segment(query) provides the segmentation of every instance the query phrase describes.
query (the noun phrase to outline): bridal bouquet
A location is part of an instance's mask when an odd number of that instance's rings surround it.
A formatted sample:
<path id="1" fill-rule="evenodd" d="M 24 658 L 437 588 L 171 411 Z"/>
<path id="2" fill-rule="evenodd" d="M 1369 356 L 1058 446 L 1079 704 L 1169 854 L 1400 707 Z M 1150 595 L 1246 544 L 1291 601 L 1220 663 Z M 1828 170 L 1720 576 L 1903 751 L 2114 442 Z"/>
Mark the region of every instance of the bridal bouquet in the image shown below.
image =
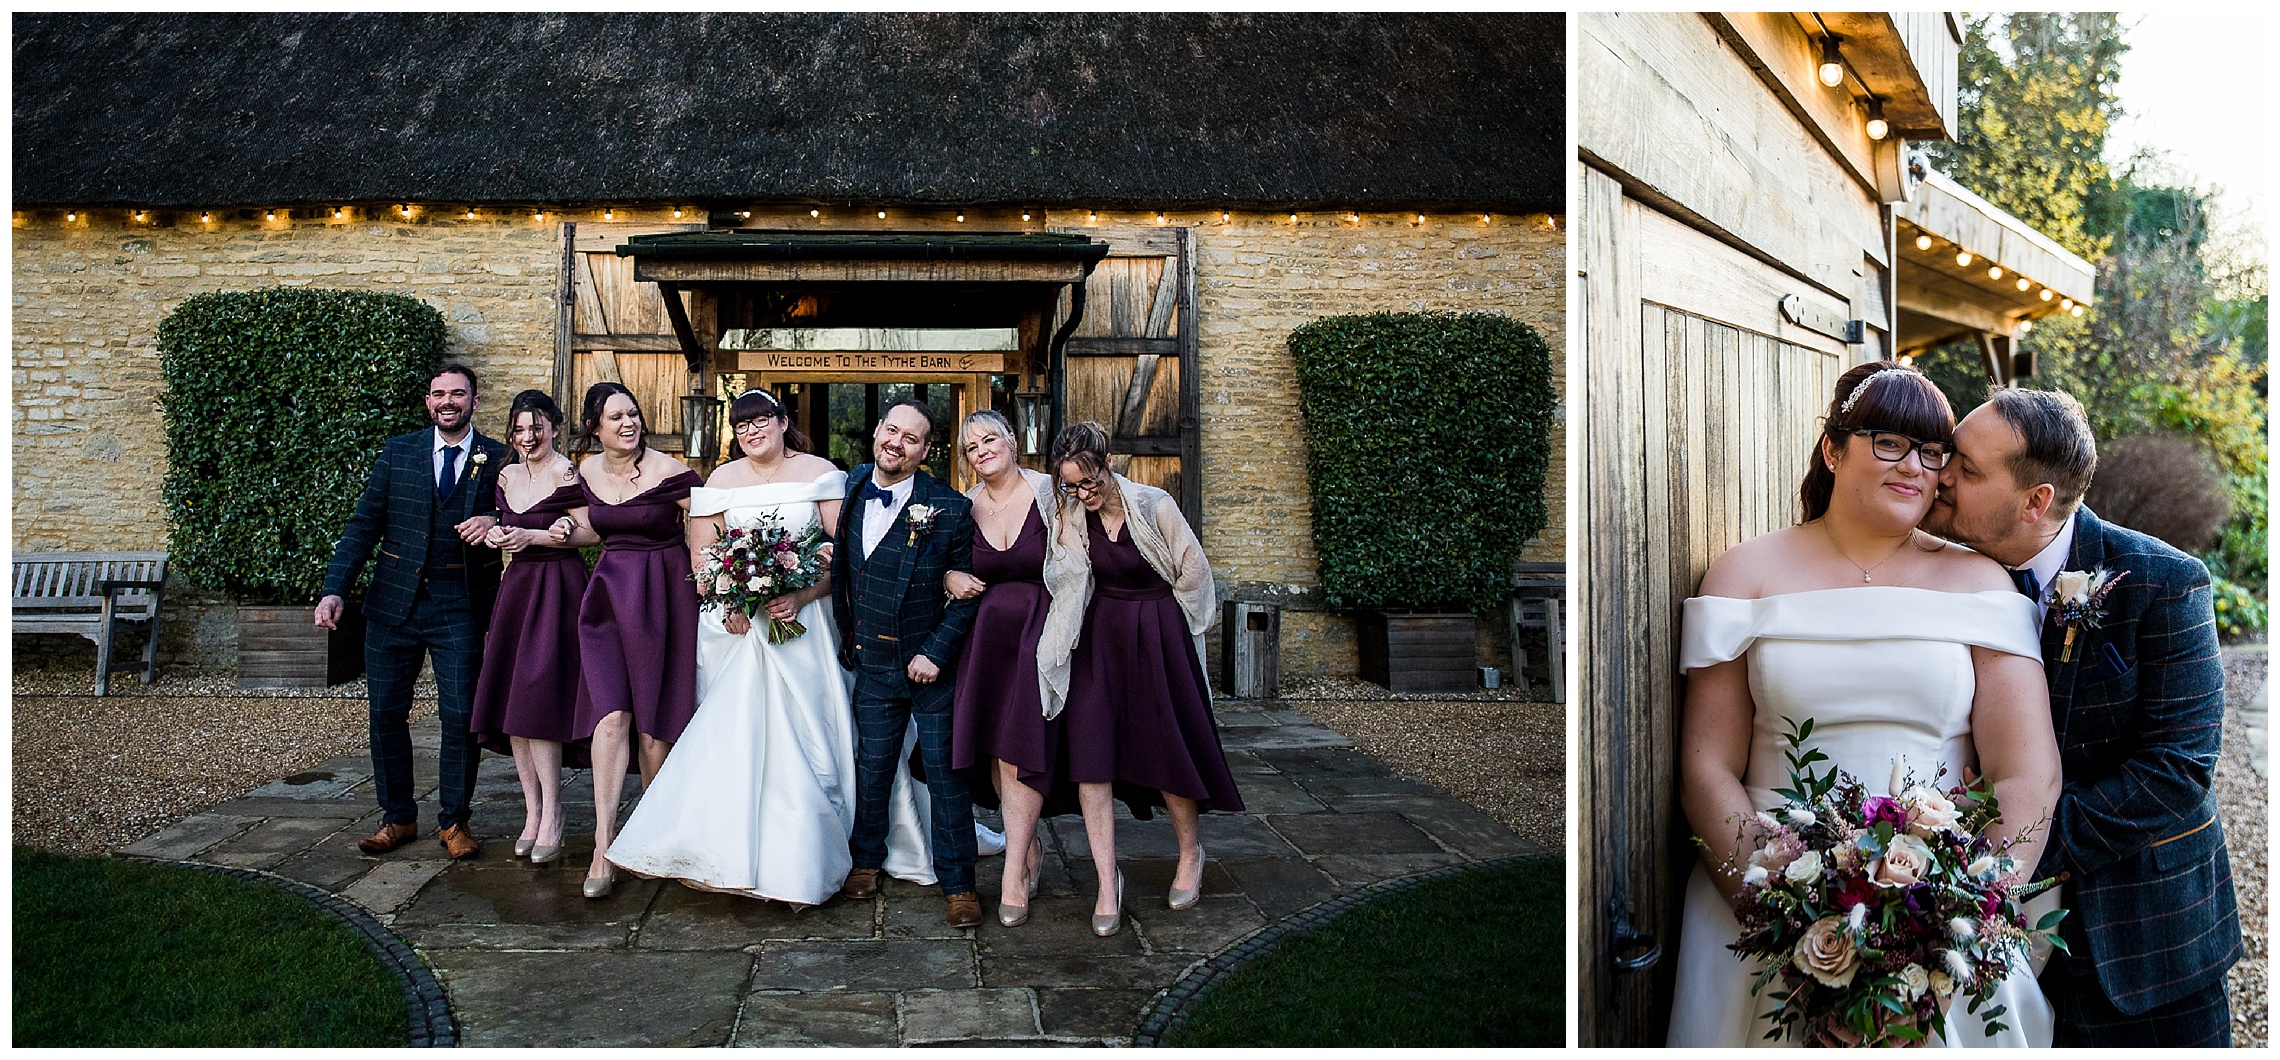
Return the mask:
<path id="1" fill-rule="evenodd" d="M 767 600 L 817 584 L 828 572 L 828 554 L 820 525 L 811 523 L 797 535 L 783 527 L 773 512 L 757 527 L 729 527 L 721 538 L 702 551 L 703 569 L 694 576 L 704 609 L 725 606 L 756 620 L 764 615 Z M 780 644 L 808 632 L 803 622 L 768 617 L 768 642 Z"/>
<path id="2" fill-rule="evenodd" d="M 1751 992 L 1777 991 L 1769 1040 L 1794 1032 L 1811 1039 L 1820 1028 L 1844 1028 L 1866 1043 L 1921 1040 L 1945 1027 L 1947 1001 L 1963 996 L 1991 1035 L 2003 1028 L 2004 1005 L 1989 1004 L 2015 953 L 2024 956 L 2030 933 L 2018 903 L 2052 881 L 2015 887 L 2006 877 L 2017 867 L 2005 848 L 1984 834 L 1999 815 L 1991 787 L 1984 779 L 1943 790 L 1916 780 L 1903 758 L 1895 763 L 1888 796 L 1870 796 L 1861 781 L 1839 770 L 1813 771 L 1828 756 L 1802 748 L 1814 725 L 1810 718 L 1785 734 L 1791 786 L 1777 790 L 1786 804 L 1756 816 L 1765 838 L 1743 872 L 1743 892 L 1736 913 L 1742 933 L 1730 948 L 1744 957 L 1767 958 Z M 2064 913 L 2060 910 L 2032 928 L 2063 950 L 2054 929 Z"/>

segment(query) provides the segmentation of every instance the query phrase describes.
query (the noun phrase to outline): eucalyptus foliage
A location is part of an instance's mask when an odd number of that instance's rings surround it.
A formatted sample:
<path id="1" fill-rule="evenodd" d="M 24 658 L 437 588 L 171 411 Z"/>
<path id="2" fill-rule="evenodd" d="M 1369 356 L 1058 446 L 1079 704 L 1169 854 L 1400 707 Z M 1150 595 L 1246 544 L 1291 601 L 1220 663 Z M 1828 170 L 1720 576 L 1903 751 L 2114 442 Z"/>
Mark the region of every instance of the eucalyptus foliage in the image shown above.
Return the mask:
<path id="1" fill-rule="evenodd" d="M 1287 341 L 1297 367 L 1307 439 L 1314 542 L 1327 601 L 1337 608 L 1460 608 L 1484 614 L 1507 600 L 1515 559 L 1548 522 L 1544 491 L 1555 402 L 1550 349 L 1534 328 L 1499 314 L 1379 314 L 1327 317 L 1298 328 Z"/>
<path id="2" fill-rule="evenodd" d="M 163 487 L 174 566 L 185 578 L 252 604 L 310 603 L 318 597 L 329 558 L 385 438 L 421 427 L 426 421 L 420 395 L 443 355 L 444 324 L 437 310 L 402 294 L 280 288 L 196 295 L 182 302 L 159 326 L 159 342 L 165 386 L 162 404 L 169 464 Z"/>

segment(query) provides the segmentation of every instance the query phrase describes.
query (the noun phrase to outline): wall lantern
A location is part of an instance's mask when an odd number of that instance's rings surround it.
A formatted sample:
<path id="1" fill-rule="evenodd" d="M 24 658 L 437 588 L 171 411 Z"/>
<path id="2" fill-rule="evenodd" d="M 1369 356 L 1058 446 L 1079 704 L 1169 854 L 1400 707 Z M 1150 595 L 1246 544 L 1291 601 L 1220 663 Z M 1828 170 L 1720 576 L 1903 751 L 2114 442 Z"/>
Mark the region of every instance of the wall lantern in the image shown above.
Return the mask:
<path id="1" fill-rule="evenodd" d="M 700 390 L 680 397 L 684 447 L 683 459 L 690 462 L 715 463 L 718 459 L 719 438 L 718 419 L 722 403 L 720 399 Z"/>
<path id="2" fill-rule="evenodd" d="M 1049 427 L 1048 420 L 1050 414 L 1049 395 L 1046 391 L 1023 389 L 1014 394 L 1017 426 L 1021 436 L 1021 451 L 1023 455 L 1036 456 L 1045 454 L 1047 441 L 1045 437 Z"/>

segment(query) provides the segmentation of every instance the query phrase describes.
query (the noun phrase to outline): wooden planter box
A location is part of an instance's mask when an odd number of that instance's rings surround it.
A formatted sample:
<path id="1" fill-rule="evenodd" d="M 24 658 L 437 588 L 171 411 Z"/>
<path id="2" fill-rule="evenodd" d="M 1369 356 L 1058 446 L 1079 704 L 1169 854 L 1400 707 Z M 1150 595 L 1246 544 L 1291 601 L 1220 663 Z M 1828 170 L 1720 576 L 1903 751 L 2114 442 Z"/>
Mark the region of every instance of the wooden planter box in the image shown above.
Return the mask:
<path id="1" fill-rule="evenodd" d="M 1361 611 L 1356 619 L 1361 677 L 1396 692 L 1469 692 L 1478 688 L 1479 674 L 1475 666 L 1476 618 L 1468 613 L 1441 613 L 1423 614 Z"/>
<path id="2" fill-rule="evenodd" d="M 238 607 L 238 688 L 323 688 L 350 680 L 363 673 L 363 621 L 360 608 L 350 603 L 336 631 L 329 631 L 312 624 L 312 606 L 275 607 L 242 605 Z"/>

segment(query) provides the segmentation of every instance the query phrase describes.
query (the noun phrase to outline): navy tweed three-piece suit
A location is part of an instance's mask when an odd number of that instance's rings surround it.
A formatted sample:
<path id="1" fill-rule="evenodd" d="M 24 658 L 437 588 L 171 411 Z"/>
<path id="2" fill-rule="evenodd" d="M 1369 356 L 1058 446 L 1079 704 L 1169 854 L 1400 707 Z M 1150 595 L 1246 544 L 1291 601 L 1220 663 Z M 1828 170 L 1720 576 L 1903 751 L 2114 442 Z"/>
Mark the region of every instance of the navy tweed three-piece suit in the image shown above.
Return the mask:
<path id="1" fill-rule="evenodd" d="M 2118 576 L 2099 628 L 2078 631 L 2070 661 L 2061 661 L 2065 630 L 2046 626 L 2042 648 L 2065 781 L 2037 878 L 2057 876 L 2070 914 L 2060 929 L 2072 953 L 2055 953 L 2040 980 L 2055 1009 L 2057 1046 L 2223 1046 L 2231 1041 L 2224 975 L 2243 950 L 2227 851 L 2211 779 L 2219 750 L 2223 711 L 2223 677 L 2207 570 L 2199 561 L 2153 538 L 2103 521 L 2082 507 L 2074 515 L 2074 540 L 2063 570 L 2090 572 L 2102 568 Z"/>
<path id="2" fill-rule="evenodd" d="M 443 730 L 438 776 L 439 828 L 466 823 L 474 785 L 477 754 L 468 727 L 484 636 L 496 597 L 502 562 L 498 550 L 463 544 L 453 527 L 472 516 L 496 516 L 495 477 L 509 455 L 506 446 L 471 429 L 462 443 L 451 491 L 440 491 L 434 468 L 433 427 L 386 441 L 328 567 L 323 595 L 344 597 L 367 559 L 379 553 L 364 602 L 370 735 L 377 796 L 386 824 L 416 824 L 418 816 L 407 721 L 423 653 L 432 654 L 438 685 L 438 715 Z"/>
<path id="3" fill-rule="evenodd" d="M 858 733 L 856 821 L 850 843 L 855 868 L 880 868 L 886 859 L 887 805 L 906 733 L 915 722 L 930 800 L 932 853 L 937 879 L 945 896 L 974 891 L 976 850 L 970 794 L 965 780 L 951 768 L 952 707 L 959 655 L 978 606 L 973 600 L 946 600 L 942 581 L 949 570 L 971 573 L 973 523 L 968 499 L 919 470 L 911 494 L 870 557 L 860 556 L 866 508 L 861 489 L 872 480 L 873 465 L 865 464 L 851 473 L 838 524 L 831 577 L 842 664 L 857 675 L 853 698 Z M 932 684 L 910 682 L 905 667 L 922 654 L 941 671 Z M 938 513 L 929 528 L 913 531 L 908 516 L 914 505 L 926 505 Z"/>

